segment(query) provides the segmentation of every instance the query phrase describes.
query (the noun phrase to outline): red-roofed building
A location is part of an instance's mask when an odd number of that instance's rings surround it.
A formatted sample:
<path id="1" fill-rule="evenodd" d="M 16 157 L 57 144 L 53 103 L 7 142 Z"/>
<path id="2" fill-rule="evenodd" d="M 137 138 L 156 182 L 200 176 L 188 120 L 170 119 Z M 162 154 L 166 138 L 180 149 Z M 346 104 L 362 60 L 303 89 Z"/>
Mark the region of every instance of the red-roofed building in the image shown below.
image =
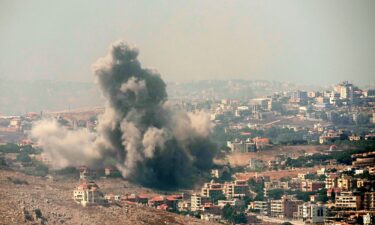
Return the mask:
<path id="1" fill-rule="evenodd" d="M 264 149 L 271 146 L 270 141 L 268 138 L 263 138 L 257 137 L 253 139 L 254 144 L 255 142 L 256 148 L 257 149 Z"/>
<path id="2" fill-rule="evenodd" d="M 152 207 L 156 207 L 161 205 L 165 203 L 165 200 L 163 196 L 155 196 L 151 198 L 148 201 L 148 205 Z"/>
<path id="3" fill-rule="evenodd" d="M 157 205 L 157 209 L 158 209 L 162 210 L 167 211 L 169 208 L 167 204 L 162 204 L 158 206 Z"/>
<path id="4" fill-rule="evenodd" d="M 149 199 L 148 196 L 144 195 L 141 195 L 143 194 L 136 196 L 138 195 L 132 194 L 128 194 L 124 196 L 122 200 L 126 202 L 130 202 L 143 204 L 147 204 Z"/>
<path id="5" fill-rule="evenodd" d="M 94 182 L 93 181 L 81 180 L 81 182 L 73 192 L 73 199 L 78 203 L 84 206 L 102 204 L 105 202 L 104 199 L 102 192 L 100 190 L 98 185 Z"/>
<path id="6" fill-rule="evenodd" d="M 211 203 L 205 203 L 202 207 L 203 212 L 206 213 L 217 215 L 221 215 L 222 211 L 222 210 L 219 206 L 215 205 L 214 205 Z"/>
<path id="7" fill-rule="evenodd" d="M 166 199 L 166 204 L 167 204 L 169 209 L 171 209 L 176 210 L 178 206 L 178 203 L 179 199 L 178 199 L 174 196 L 167 196 Z"/>
<path id="8" fill-rule="evenodd" d="M 119 195 L 115 195 L 111 193 L 109 194 L 107 194 L 103 197 L 110 203 L 116 202 L 121 200 L 121 196 Z"/>
<path id="9" fill-rule="evenodd" d="M 139 196 L 138 194 L 137 202 L 143 204 L 147 204 L 149 199 L 148 196 L 141 194 Z"/>

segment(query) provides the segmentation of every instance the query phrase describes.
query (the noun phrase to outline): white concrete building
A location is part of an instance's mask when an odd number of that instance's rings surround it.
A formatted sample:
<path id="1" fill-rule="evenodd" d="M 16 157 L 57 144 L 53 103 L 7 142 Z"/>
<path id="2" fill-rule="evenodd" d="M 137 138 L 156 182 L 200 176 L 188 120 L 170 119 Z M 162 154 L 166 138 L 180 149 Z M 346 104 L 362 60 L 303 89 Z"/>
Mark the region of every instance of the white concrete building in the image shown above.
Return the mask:
<path id="1" fill-rule="evenodd" d="M 102 204 L 104 203 L 104 198 L 103 194 L 96 183 L 92 181 L 88 181 L 84 180 L 83 182 L 79 184 L 75 190 L 73 192 L 73 198 L 77 203 L 82 205 L 83 206 L 93 205 Z"/>
<path id="2" fill-rule="evenodd" d="M 324 220 L 327 214 L 327 207 L 321 204 L 304 203 L 304 204 L 298 206 L 298 218 L 303 220 L 305 223 L 314 224 L 323 224 L 324 222 Z"/>
<path id="3" fill-rule="evenodd" d="M 191 197 L 191 211 L 196 211 L 200 210 L 202 205 L 201 196 L 196 194 L 193 194 Z"/>

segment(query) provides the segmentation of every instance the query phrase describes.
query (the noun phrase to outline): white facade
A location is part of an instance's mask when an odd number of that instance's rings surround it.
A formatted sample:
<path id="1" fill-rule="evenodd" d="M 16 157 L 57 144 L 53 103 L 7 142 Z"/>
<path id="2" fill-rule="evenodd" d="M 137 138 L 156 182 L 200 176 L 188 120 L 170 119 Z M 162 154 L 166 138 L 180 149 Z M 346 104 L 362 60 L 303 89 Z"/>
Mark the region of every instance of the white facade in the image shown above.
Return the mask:
<path id="1" fill-rule="evenodd" d="M 91 182 L 85 182 L 80 184 L 73 192 L 73 199 L 78 203 L 84 206 L 100 204 L 104 203 L 104 199 L 103 195 L 100 191 L 99 188 L 94 182 L 90 181 Z"/>
<path id="2" fill-rule="evenodd" d="M 305 203 L 302 205 L 298 206 L 298 217 L 304 221 L 308 223 L 316 224 L 317 223 L 323 223 L 327 213 L 327 209 L 326 206 L 318 204 Z"/>
<path id="3" fill-rule="evenodd" d="M 191 197 L 191 211 L 196 211 L 201 210 L 202 204 L 202 197 L 200 195 L 194 194 Z"/>

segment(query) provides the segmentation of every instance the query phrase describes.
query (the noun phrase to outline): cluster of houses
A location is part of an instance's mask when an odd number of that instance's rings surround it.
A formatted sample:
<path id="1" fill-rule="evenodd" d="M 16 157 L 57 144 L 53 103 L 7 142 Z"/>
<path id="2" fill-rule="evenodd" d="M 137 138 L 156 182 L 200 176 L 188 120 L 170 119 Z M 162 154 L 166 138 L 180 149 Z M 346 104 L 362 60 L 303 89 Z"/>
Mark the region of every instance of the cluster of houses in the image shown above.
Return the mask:
<path id="1" fill-rule="evenodd" d="M 326 144 L 333 143 L 338 140 L 343 140 L 356 141 L 367 140 L 365 141 L 371 140 L 375 140 L 375 134 L 371 133 L 364 135 L 359 135 L 352 133 L 349 131 L 341 129 L 337 130 L 330 129 L 325 131 L 320 135 L 319 139 L 319 143 L 322 144 Z"/>
<path id="2" fill-rule="evenodd" d="M 218 183 L 210 182 L 204 184 L 199 193 L 193 193 L 173 194 L 165 196 L 161 195 L 132 194 L 120 195 L 110 193 L 108 194 L 104 194 L 96 183 L 92 179 L 95 175 L 93 171 L 86 167 L 81 167 L 79 183 L 73 192 L 73 198 L 75 202 L 83 206 L 90 206 L 116 203 L 125 204 L 147 205 L 147 206 L 162 210 L 175 211 L 198 212 L 202 214 L 202 219 L 212 220 L 213 218 L 217 220 L 221 219 L 222 210 L 224 206 L 228 204 L 232 206 L 243 206 L 244 202 L 242 199 L 250 194 L 250 190 L 247 181 L 237 180 L 232 182 Z"/>
<path id="3" fill-rule="evenodd" d="M 364 224 L 375 224 L 375 208 L 375 152 L 367 152 L 369 153 L 353 154 L 352 156 L 353 160 L 352 165 L 338 171 L 322 168 L 317 171 L 316 175 L 308 174 L 298 174 L 298 176 L 287 181 L 275 180 L 270 180 L 269 177 L 261 177 L 264 185 L 264 196 L 268 199 L 261 201 L 253 201 L 248 206 L 250 210 L 255 211 L 261 214 L 267 216 L 301 220 L 311 224 L 336 224 L 345 225 L 354 224 L 363 219 Z M 304 202 L 291 195 L 284 195 L 278 200 L 267 198 L 272 190 L 297 191 L 309 193 L 309 201 Z M 318 198 L 318 192 L 322 193 L 326 195 L 324 201 Z M 251 178 L 258 182 L 259 177 Z"/>
<path id="4" fill-rule="evenodd" d="M 124 195 L 108 194 L 103 194 L 97 184 L 90 179 L 92 173 L 85 167 L 80 168 L 80 181 L 74 192 L 74 200 L 84 206 L 115 203 L 124 204 L 139 204 L 163 210 L 184 212 L 198 214 L 202 219 L 214 221 L 222 221 L 223 208 L 228 205 L 241 210 L 245 209 L 246 214 L 250 219 L 251 213 L 256 213 L 260 216 L 273 217 L 286 220 L 298 220 L 308 224 L 334 224 L 347 225 L 361 217 L 365 221 L 374 221 L 375 203 L 375 180 L 370 177 L 375 176 L 375 151 L 361 154 L 353 154 L 353 165 L 339 171 L 323 168 L 319 169 L 314 173 L 302 173 L 293 178 L 287 179 L 271 179 L 267 176 L 242 177 L 235 174 L 235 180 L 220 183 L 212 181 L 204 184 L 198 192 L 173 194 L 165 196 L 161 195 L 129 194 Z M 245 199 L 253 199 L 257 195 L 249 184 L 250 179 L 257 184 L 262 184 L 263 192 L 263 199 L 247 201 Z M 285 190 L 284 194 L 279 198 L 273 198 L 270 193 L 274 190 Z M 303 200 L 295 195 L 295 193 L 308 193 L 309 200 Z M 217 177 L 219 172 L 214 170 L 212 176 Z M 320 196 L 323 192 L 326 198 L 322 200 Z M 107 173 L 112 172 L 108 168 Z"/>

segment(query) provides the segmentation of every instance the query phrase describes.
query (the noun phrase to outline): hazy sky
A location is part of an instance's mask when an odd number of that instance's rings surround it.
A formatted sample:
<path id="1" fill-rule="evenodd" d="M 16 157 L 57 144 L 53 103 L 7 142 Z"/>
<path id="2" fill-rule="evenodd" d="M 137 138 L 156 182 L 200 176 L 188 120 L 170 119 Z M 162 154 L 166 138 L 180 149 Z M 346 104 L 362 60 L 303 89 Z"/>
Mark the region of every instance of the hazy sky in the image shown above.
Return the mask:
<path id="1" fill-rule="evenodd" d="M 98 58 L 105 54 L 110 43 L 121 38 L 140 48 L 140 58 L 144 66 L 157 69 L 166 81 L 186 81 L 206 79 L 264 79 L 316 84 L 335 83 L 340 80 L 350 80 L 360 85 L 375 83 L 375 0 L 369 0 L 277 0 L 271 1 L 263 0 L 225 1 L 215 0 L 179 1 L 175 0 L 167 1 L 154 0 L 144 1 L 137 0 L 131 1 L 56 1 L 44 0 L 28 1 L 0 0 L 0 78 L 25 80 L 36 79 L 43 79 L 77 81 L 92 81 L 91 64 Z"/>

